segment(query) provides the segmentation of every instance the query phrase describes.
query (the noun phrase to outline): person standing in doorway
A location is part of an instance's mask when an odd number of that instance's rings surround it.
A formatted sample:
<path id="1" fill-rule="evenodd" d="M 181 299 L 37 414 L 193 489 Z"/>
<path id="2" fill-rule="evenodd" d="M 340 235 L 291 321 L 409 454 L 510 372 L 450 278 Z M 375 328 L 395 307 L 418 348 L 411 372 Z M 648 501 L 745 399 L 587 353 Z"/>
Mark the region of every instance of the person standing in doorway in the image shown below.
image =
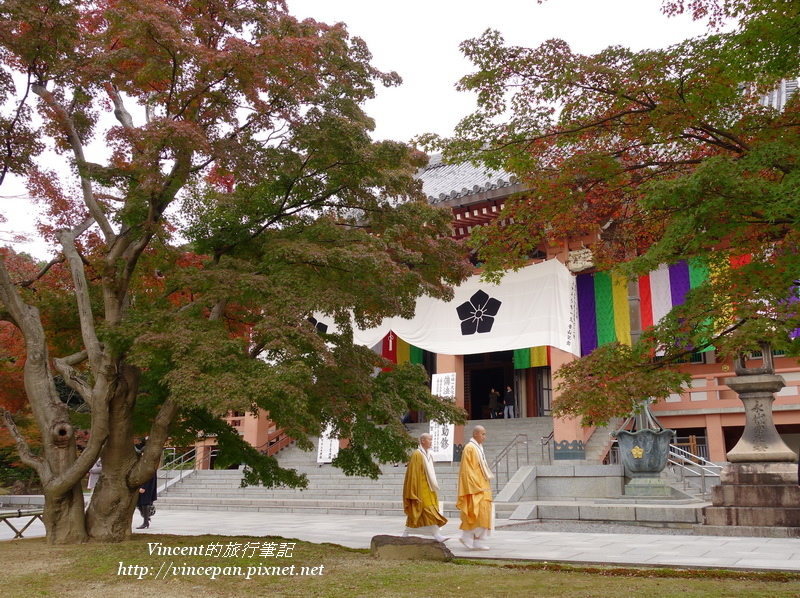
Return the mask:
<path id="1" fill-rule="evenodd" d="M 506 391 L 503 398 L 504 410 L 504 418 L 515 418 L 514 410 L 515 404 L 515 400 L 514 393 L 511 386 L 507 386 Z"/>
<path id="2" fill-rule="evenodd" d="M 500 394 L 495 388 L 491 388 L 489 395 L 489 409 L 490 419 L 494 419 L 499 417 L 498 413 L 499 413 Z"/>

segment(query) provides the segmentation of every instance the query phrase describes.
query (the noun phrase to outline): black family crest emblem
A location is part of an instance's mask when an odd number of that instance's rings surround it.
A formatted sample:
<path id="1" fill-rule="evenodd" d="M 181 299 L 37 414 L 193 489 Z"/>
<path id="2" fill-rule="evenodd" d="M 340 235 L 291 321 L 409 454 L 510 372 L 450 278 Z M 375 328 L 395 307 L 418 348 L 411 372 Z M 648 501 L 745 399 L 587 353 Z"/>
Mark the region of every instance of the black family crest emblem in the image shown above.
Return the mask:
<path id="1" fill-rule="evenodd" d="M 491 331 L 494 321 L 502 302 L 489 296 L 486 292 L 479 290 L 467 301 L 463 303 L 456 308 L 457 313 L 461 322 L 461 329 L 462 335 L 469 335 L 477 333 L 486 333 Z"/>
<path id="2" fill-rule="evenodd" d="M 320 321 L 319 321 L 312 317 L 307 317 L 307 321 L 313 325 L 317 331 L 323 333 L 327 333 L 328 325 Z"/>

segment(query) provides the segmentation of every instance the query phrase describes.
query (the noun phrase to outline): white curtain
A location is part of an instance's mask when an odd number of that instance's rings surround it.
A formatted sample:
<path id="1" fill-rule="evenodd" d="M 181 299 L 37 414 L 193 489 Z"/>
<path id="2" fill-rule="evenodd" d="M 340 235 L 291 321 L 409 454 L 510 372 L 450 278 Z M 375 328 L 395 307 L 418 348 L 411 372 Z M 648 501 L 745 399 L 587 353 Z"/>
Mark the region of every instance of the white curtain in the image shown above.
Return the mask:
<path id="1" fill-rule="evenodd" d="M 464 355 L 549 345 L 579 355 L 577 308 L 575 278 L 560 261 L 554 259 L 528 266 L 516 272 L 507 272 L 498 285 L 482 282 L 477 274 L 455 289 L 454 299 L 449 302 L 422 296 L 418 301 L 413 319 L 387 318 L 377 327 L 366 330 L 354 329 L 354 341 L 373 348 L 391 330 L 406 342 L 428 351 L 441 354 Z M 324 315 L 317 320 L 325 321 Z"/>

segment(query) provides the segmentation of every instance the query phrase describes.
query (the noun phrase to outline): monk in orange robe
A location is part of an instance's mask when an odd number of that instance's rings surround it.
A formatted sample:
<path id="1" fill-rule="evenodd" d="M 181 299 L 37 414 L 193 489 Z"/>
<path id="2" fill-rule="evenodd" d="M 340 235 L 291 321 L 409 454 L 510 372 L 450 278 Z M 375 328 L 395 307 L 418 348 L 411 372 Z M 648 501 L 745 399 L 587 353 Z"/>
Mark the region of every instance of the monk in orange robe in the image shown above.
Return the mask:
<path id="1" fill-rule="evenodd" d="M 460 540 L 464 546 L 471 550 L 489 550 L 489 546 L 482 541 L 489 535 L 492 525 L 492 504 L 491 479 L 495 478 L 491 472 L 486 461 L 482 445 L 486 437 L 486 430 L 481 426 L 476 426 L 473 431 L 472 437 L 463 450 L 459 474 L 458 495 L 456 506 L 461 512 L 461 523 L 460 528 L 462 532 Z"/>
<path id="2" fill-rule="evenodd" d="M 404 512 L 407 516 L 406 527 L 403 536 L 412 534 L 432 535 L 436 541 L 443 542 L 451 539 L 442 535 L 440 528 L 446 524 L 448 520 L 440 514 L 438 507 L 438 485 L 433 464 L 432 454 L 430 450 L 432 443 L 431 434 L 425 433 L 420 436 L 419 446 L 412 454 L 408 464 L 404 482 L 403 495 Z"/>

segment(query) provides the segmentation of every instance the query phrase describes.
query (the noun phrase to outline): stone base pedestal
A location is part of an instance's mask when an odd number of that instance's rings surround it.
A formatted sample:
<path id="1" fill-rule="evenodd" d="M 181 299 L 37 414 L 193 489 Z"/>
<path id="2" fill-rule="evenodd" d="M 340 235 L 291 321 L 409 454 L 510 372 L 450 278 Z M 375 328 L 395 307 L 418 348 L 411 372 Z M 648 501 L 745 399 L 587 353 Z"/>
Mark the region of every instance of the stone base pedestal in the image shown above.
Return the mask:
<path id="1" fill-rule="evenodd" d="M 624 496 L 629 497 L 672 497 L 674 494 L 673 488 L 660 477 L 635 477 L 624 486 Z"/>
<path id="2" fill-rule="evenodd" d="M 723 469 L 720 478 L 721 484 L 712 488 L 712 506 L 703 509 L 704 523 L 710 526 L 732 526 L 800 528 L 800 490 L 798 486 L 797 465 L 793 463 L 731 463 Z"/>

